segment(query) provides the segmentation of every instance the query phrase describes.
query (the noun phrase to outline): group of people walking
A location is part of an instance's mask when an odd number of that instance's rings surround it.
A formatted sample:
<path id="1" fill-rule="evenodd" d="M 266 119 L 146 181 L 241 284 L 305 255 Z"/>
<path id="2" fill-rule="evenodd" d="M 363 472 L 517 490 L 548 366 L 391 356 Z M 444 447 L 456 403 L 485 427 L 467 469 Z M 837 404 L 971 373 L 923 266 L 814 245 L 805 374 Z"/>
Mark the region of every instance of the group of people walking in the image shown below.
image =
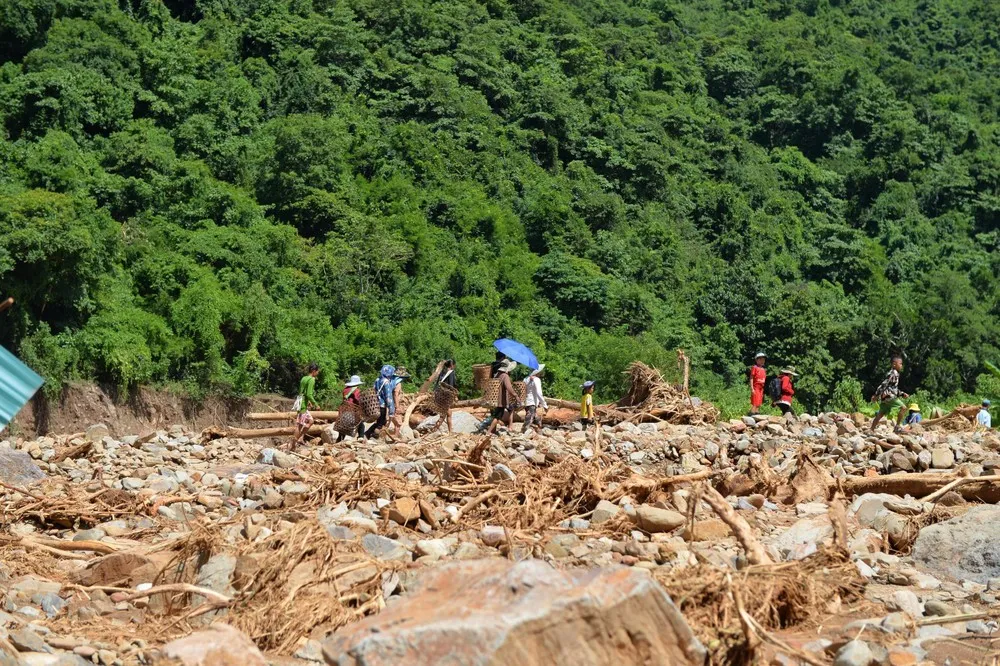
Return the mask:
<path id="1" fill-rule="evenodd" d="M 518 363 L 498 352 L 490 368 L 490 379 L 500 383 L 496 405 L 486 419 L 478 426 L 477 431 L 492 435 L 500 425 L 511 428 L 515 414 L 523 407 L 524 415 L 521 432 L 541 431 L 543 412 L 549 408 L 542 389 L 545 365 L 541 364 L 523 379 L 524 391 L 516 391 L 510 375 Z M 368 429 L 360 419 L 354 434 L 359 439 L 370 439 L 382 431 L 392 440 L 399 432 L 402 425 L 397 409 L 402 395 L 402 384 L 412 377 L 405 367 L 396 367 L 387 364 L 382 367 L 372 387 L 378 400 L 379 412 L 377 419 Z M 300 380 L 298 396 L 293 404 L 293 410 L 296 414 L 294 436 L 291 446 L 301 445 L 314 421 L 311 411 L 318 409 L 315 386 L 320 367 L 313 362 Z M 457 394 L 456 363 L 452 358 L 440 362 L 432 378 L 434 391 L 444 384 Z M 358 412 L 362 411 L 362 379 L 354 374 L 344 385 L 341 404 L 354 406 Z M 596 382 L 587 380 L 581 387 L 581 420 L 586 426 L 595 422 L 593 396 Z M 451 409 L 444 409 L 431 432 L 446 424 L 449 432 L 453 432 Z M 337 441 L 342 441 L 349 433 L 340 431 Z"/>
<path id="2" fill-rule="evenodd" d="M 894 432 L 899 432 L 904 426 L 922 422 L 922 417 L 919 405 L 915 402 L 907 404 L 906 400 L 911 396 L 899 388 L 900 374 L 903 369 L 903 358 L 895 354 L 891 359 L 890 369 L 871 397 L 871 401 L 879 406 L 870 427 L 872 433 L 883 419 L 890 420 L 895 412 Z M 792 402 L 795 394 L 794 379 L 799 376 L 794 366 L 789 366 L 780 370 L 778 375 L 768 381 L 766 367 L 767 355 L 761 352 L 755 355 L 754 364 L 749 368 L 748 375 L 751 394 L 751 414 L 758 414 L 766 396 L 770 398 L 771 405 L 780 409 L 783 415 L 792 412 Z M 983 400 L 981 408 L 976 418 L 978 425 L 987 428 L 991 428 L 990 400 Z"/>
<path id="3" fill-rule="evenodd" d="M 399 431 L 401 425 L 396 410 L 402 391 L 402 384 L 412 376 L 403 366 L 395 367 L 391 365 L 384 365 L 374 383 L 373 388 L 378 401 L 379 413 L 374 423 L 366 430 L 364 421 L 360 418 L 356 427 L 356 436 L 360 439 L 368 439 L 387 426 L 391 435 Z M 314 363 L 307 368 L 307 372 L 300 381 L 298 396 L 293 404 L 293 409 L 296 413 L 295 428 L 292 446 L 301 445 L 314 421 L 311 411 L 319 408 L 315 395 L 315 382 L 320 370 L 318 365 Z M 342 405 L 355 406 L 360 413 L 362 409 L 362 380 L 358 375 L 354 375 L 345 383 L 342 394 Z M 340 432 L 337 442 L 342 441 L 346 436 L 347 432 Z"/>

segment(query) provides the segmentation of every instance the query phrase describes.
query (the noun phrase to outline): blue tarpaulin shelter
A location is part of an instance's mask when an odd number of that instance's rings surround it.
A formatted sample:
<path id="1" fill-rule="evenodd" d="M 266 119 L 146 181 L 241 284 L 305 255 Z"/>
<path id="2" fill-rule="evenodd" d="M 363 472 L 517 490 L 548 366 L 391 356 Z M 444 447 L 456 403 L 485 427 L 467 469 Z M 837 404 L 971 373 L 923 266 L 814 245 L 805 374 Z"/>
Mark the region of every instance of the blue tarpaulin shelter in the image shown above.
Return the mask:
<path id="1" fill-rule="evenodd" d="M 18 412 L 32 397 L 43 384 L 43 379 L 6 349 L 0 346 L 0 428 L 6 427 Z"/>

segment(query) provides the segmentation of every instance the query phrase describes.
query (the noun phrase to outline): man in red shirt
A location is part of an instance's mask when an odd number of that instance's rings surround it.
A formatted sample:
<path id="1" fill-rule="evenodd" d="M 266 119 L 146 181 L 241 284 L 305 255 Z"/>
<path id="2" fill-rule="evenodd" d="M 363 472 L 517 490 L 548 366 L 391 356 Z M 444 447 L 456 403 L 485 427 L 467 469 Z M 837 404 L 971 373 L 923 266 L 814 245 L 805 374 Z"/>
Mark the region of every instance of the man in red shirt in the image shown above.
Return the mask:
<path id="1" fill-rule="evenodd" d="M 749 381 L 751 393 L 751 407 L 750 414 L 758 414 L 764 399 L 766 374 L 765 365 L 767 356 L 763 353 L 757 353 L 754 360 L 754 364 L 749 368 Z"/>

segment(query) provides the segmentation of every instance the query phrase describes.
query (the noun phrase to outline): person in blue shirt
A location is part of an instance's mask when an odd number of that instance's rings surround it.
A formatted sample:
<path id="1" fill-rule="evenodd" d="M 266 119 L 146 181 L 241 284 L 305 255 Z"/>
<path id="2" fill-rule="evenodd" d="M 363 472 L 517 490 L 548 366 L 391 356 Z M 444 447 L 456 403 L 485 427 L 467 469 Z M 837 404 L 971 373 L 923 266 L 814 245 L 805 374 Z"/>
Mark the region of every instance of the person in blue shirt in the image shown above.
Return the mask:
<path id="1" fill-rule="evenodd" d="M 918 403 L 913 402 L 908 407 L 908 413 L 905 419 L 905 425 L 909 425 L 919 423 L 922 421 L 922 417 Z"/>
<path id="2" fill-rule="evenodd" d="M 381 429 L 387 425 L 389 419 L 395 415 L 394 392 L 393 380 L 397 369 L 393 366 L 387 364 L 382 367 L 373 387 L 378 397 L 380 412 L 378 419 L 368 430 L 365 435 L 366 439 L 371 439 Z"/>
<path id="3" fill-rule="evenodd" d="M 977 415 L 976 419 L 979 426 L 989 429 L 991 428 L 991 415 L 989 411 L 989 408 L 991 404 L 990 400 L 984 399 L 982 402 L 981 409 Z"/>

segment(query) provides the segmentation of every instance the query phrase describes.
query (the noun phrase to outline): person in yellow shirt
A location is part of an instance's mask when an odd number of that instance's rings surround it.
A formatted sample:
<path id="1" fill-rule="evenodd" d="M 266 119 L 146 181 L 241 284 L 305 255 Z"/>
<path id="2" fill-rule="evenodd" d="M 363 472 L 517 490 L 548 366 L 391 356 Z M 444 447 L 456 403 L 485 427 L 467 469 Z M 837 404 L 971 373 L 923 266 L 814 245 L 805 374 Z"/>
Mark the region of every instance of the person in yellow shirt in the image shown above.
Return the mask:
<path id="1" fill-rule="evenodd" d="M 581 404 L 581 422 L 586 426 L 594 422 L 593 391 L 594 393 L 595 382 L 587 380 L 581 387 L 582 391 Z"/>

